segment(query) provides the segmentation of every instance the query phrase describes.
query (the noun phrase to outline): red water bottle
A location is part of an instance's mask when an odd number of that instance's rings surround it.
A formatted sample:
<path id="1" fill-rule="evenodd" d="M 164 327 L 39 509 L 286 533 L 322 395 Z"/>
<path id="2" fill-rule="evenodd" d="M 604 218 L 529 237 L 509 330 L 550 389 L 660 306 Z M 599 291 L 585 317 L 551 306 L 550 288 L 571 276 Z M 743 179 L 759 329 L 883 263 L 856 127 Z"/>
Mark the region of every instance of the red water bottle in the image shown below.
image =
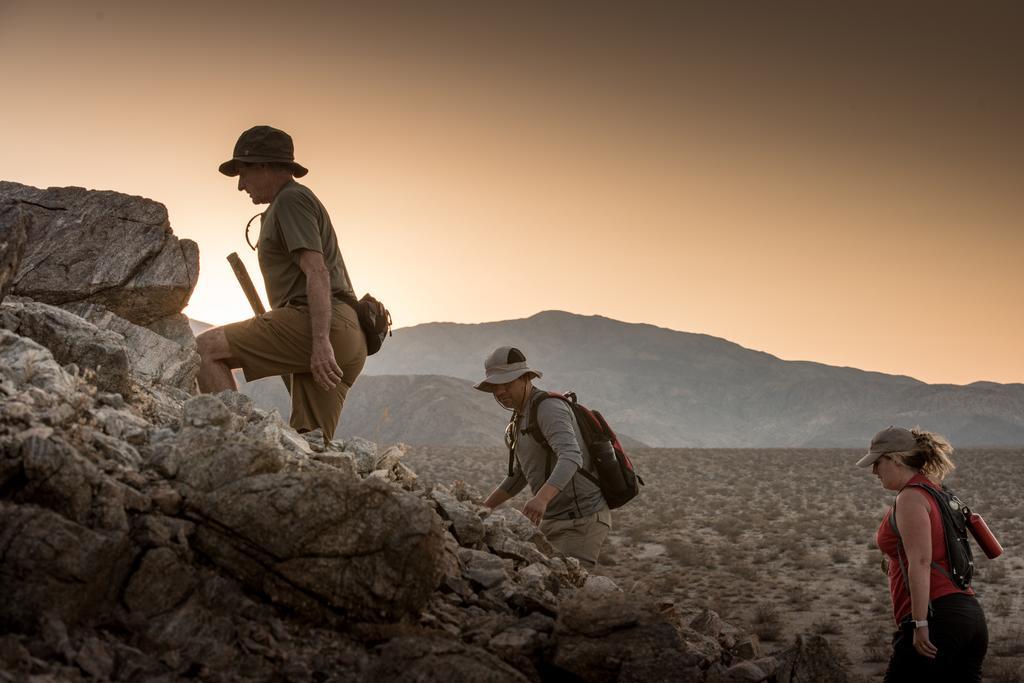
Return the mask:
<path id="1" fill-rule="evenodd" d="M 999 542 L 995 537 L 982 517 L 976 513 L 971 513 L 968 517 L 968 528 L 978 544 L 988 558 L 993 559 L 999 556 L 1003 553 L 1003 548 Z"/>

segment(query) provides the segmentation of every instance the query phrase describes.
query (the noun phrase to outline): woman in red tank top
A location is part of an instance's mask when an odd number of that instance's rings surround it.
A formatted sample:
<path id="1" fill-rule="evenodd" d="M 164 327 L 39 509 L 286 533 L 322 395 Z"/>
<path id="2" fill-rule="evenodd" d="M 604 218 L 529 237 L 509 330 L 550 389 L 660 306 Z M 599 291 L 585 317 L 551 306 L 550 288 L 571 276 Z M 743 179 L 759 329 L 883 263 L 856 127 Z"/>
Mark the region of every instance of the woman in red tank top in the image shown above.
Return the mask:
<path id="1" fill-rule="evenodd" d="M 912 430 L 890 427 L 875 435 L 867 454 L 858 462 L 858 466 L 871 467 L 884 489 L 898 492 L 893 507 L 884 517 L 876 535 L 877 544 L 888 559 L 888 574 L 894 617 L 899 629 L 893 636 L 893 651 L 884 681 L 980 681 L 982 663 L 987 650 L 988 634 L 984 614 L 971 589 L 962 590 L 951 581 L 942 520 L 934 499 L 921 485 L 939 489 L 942 481 L 954 468 L 951 456 L 953 449 L 943 437 L 916 428 Z"/>

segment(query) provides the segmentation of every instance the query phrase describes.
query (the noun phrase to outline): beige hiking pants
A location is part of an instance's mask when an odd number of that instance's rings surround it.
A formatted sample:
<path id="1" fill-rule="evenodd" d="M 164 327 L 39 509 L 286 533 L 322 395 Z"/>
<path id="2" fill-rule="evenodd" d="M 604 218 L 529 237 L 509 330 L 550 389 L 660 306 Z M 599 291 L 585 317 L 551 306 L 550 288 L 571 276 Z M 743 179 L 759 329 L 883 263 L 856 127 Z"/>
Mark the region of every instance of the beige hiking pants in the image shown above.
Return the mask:
<path id="1" fill-rule="evenodd" d="M 603 510 L 585 517 L 574 519 L 543 520 L 540 525 L 540 529 L 550 543 L 556 548 L 567 555 L 576 558 L 586 567 L 592 567 L 596 565 L 601 548 L 611 528 L 611 512 L 606 506 Z"/>

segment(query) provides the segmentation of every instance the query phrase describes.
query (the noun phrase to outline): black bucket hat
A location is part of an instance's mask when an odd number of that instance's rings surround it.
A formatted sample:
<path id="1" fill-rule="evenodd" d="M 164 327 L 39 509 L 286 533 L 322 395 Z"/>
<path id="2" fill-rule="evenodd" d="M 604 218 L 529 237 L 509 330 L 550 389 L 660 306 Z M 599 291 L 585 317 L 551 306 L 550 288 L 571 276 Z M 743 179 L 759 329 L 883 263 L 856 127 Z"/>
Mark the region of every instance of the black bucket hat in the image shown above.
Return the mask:
<path id="1" fill-rule="evenodd" d="M 238 163 L 266 163 L 270 162 L 285 163 L 290 165 L 296 178 L 305 176 L 309 170 L 294 161 L 294 145 L 291 136 L 281 130 L 261 124 L 247 130 L 240 135 L 234 149 L 232 158 L 219 166 L 219 171 L 223 174 L 231 177 L 239 175 Z"/>

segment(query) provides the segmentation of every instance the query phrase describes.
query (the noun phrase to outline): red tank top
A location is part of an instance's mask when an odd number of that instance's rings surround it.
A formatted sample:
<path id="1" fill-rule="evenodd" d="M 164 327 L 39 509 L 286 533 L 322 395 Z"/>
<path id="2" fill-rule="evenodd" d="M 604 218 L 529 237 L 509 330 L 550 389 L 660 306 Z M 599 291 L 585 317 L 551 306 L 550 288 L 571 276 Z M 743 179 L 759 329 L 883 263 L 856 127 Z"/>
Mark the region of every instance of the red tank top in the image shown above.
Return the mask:
<path id="1" fill-rule="evenodd" d="M 890 523 L 890 517 L 895 511 L 891 508 L 883 518 L 876 534 L 876 542 L 879 548 L 888 558 L 888 577 L 894 617 L 897 624 L 911 613 L 911 601 L 909 592 L 900 567 L 900 562 L 905 569 L 907 565 L 906 554 L 898 547 L 898 537 L 894 532 Z M 932 565 L 930 569 L 930 582 L 929 601 L 954 593 L 974 594 L 973 589 L 960 590 L 947 575 L 950 570 L 945 544 L 944 531 L 940 513 L 933 498 L 928 494 L 923 492 L 928 502 L 932 541 L 932 561 L 942 567 L 946 574 Z M 935 484 L 922 475 L 916 475 L 907 483 L 922 483 L 935 488 Z"/>

